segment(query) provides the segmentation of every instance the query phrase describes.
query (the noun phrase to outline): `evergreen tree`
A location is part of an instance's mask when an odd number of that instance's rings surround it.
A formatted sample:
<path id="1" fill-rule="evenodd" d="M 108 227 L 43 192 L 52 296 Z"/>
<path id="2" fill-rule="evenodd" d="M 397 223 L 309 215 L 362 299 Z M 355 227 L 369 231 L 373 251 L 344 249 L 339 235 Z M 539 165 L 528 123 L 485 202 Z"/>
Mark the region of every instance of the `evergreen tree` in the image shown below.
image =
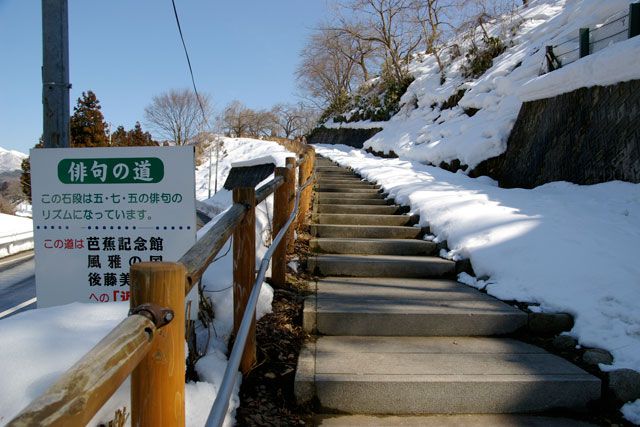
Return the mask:
<path id="1" fill-rule="evenodd" d="M 30 161 L 29 156 L 22 161 L 21 166 L 22 171 L 20 179 L 20 183 L 23 193 L 30 203 L 32 202 L 31 187 Z M 44 144 L 43 137 L 41 136 L 38 143 L 35 146 L 35 148 L 42 148 Z"/>
<path id="2" fill-rule="evenodd" d="M 156 146 L 159 144 L 153 140 L 151 134 L 148 132 L 143 132 L 140 122 L 137 121 L 133 129 L 128 132 L 128 138 L 131 146 Z"/>
<path id="3" fill-rule="evenodd" d="M 106 131 L 107 127 L 102 113 L 100 104 L 95 94 L 91 90 L 83 92 L 81 97 L 77 101 L 77 105 L 74 109 L 74 112 L 70 120 L 70 143 L 71 147 L 100 147 L 109 145 L 108 135 Z"/>
<path id="4" fill-rule="evenodd" d="M 123 125 L 117 127 L 116 131 L 114 131 L 111 135 L 111 145 L 114 146 L 125 146 L 129 145 L 128 142 L 128 134 Z"/>
<path id="5" fill-rule="evenodd" d="M 119 126 L 111 136 L 111 145 L 123 147 L 126 146 L 158 146 L 157 142 L 153 140 L 151 134 L 148 132 L 144 132 L 139 122 L 136 122 L 135 127 L 127 132 L 123 126 Z"/>

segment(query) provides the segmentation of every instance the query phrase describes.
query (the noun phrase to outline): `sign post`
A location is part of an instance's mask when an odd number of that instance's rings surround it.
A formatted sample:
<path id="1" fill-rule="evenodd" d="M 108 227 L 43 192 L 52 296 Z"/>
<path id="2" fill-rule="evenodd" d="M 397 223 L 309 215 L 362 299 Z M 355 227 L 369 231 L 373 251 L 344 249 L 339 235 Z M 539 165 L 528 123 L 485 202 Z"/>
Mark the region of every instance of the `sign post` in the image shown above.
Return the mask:
<path id="1" fill-rule="evenodd" d="M 31 163 L 35 252 L 36 256 L 36 284 L 38 308 L 75 302 L 98 302 L 129 301 L 129 266 L 142 261 L 177 261 L 195 242 L 196 225 L 195 210 L 194 157 L 193 147 L 125 147 L 119 148 L 31 149 Z"/>

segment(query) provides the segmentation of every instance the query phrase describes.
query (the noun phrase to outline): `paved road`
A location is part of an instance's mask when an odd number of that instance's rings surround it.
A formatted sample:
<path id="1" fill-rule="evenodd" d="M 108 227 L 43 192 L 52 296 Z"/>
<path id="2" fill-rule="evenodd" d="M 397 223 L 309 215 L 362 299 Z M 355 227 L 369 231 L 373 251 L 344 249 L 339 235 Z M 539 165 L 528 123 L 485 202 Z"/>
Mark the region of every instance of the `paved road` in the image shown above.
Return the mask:
<path id="1" fill-rule="evenodd" d="M 28 251 L 9 257 L 0 260 L 0 319 L 27 310 L 32 309 L 36 307 L 35 300 L 36 295 L 35 280 L 35 265 L 33 251 Z"/>

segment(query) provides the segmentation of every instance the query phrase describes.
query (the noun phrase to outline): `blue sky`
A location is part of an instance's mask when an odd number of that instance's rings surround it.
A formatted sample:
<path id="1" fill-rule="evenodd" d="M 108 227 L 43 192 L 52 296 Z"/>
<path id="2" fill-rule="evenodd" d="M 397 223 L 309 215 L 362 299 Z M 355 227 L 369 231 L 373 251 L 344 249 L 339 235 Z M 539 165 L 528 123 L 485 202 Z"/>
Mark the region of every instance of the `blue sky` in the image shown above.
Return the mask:
<path id="1" fill-rule="evenodd" d="M 297 101 L 294 74 L 300 51 L 308 34 L 318 23 L 329 15 L 329 0 L 176 0 L 199 91 L 210 93 L 218 110 L 235 98 L 254 108 L 270 107 L 276 102 Z M 73 86 L 71 93 L 71 109 L 82 91 L 93 90 L 101 101 L 104 118 L 115 127 L 121 124 L 130 129 L 137 120 L 143 121 L 143 110 L 154 95 L 171 88 L 191 87 L 190 78 L 176 27 L 170 0 L 69 0 L 70 79 Z M 42 132 L 41 76 L 40 69 L 42 63 L 41 0 L 0 0 L 0 39 L 2 56 L 0 76 L 0 147 L 26 152 L 33 146 Z"/>

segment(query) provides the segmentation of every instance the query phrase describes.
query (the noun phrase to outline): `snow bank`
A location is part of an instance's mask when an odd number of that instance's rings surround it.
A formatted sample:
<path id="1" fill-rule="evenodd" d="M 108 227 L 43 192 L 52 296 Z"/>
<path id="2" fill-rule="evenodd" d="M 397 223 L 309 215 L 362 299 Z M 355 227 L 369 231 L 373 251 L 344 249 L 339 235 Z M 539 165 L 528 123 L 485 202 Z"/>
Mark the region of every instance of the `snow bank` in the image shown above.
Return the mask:
<path id="1" fill-rule="evenodd" d="M 252 165 L 253 159 L 267 157 L 278 166 L 284 165 L 284 159 L 293 155 L 282 146 L 275 142 L 271 141 L 246 138 L 234 138 L 218 137 L 222 144 L 218 165 L 218 172 L 217 176 L 218 190 L 222 189 L 222 187 L 228 175 L 233 163 L 244 166 Z M 215 172 L 215 148 L 213 144 L 211 146 L 212 153 L 211 180 L 209 180 L 209 150 L 202 159 L 206 161 L 196 169 L 196 200 L 204 200 L 208 198 L 209 182 L 211 189 L 211 194 L 215 194 L 215 183 L 216 179 Z"/>
<path id="2" fill-rule="evenodd" d="M 638 58 L 640 58 L 640 37 L 636 37 L 617 43 L 605 49 L 583 58 L 551 73 L 547 73 L 524 84 L 517 94 L 522 101 L 530 101 L 552 97 L 584 87 L 599 86 L 604 86 L 640 78 L 640 70 L 637 66 Z"/>
<path id="3" fill-rule="evenodd" d="M 74 303 L 63 306 L 28 311 L 0 321 L 0 342 L 4 343 L 0 351 L 0 390 L 4 391 L 0 404 L 0 426 L 4 425 L 32 400 L 38 396 L 125 317 L 128 310 L 128 303 L 85 304 Z M 217 261 L 209 267 L 202 278 L 205 294 L 211 298 L 216 318 L 210 331 L 200 326 L 196 331 L 201 350 L 207 349 L 207 354 L 197 362 L 196 366 L 201 382 L 187 384 L 185 392 L 186 426 L 200 427 L 204 425 L 220 386 L 227 363 L 227 346 L 233 323 L 232 256 L 227 252 L 230 242 L 221 251 Z M 274 142 L 245 139 L 224 138 L 226 154 L 220 161 L 218 179 L 221 187 L 233 163 L 269 154 L 279 166 L 284 166 L 285 158 L 293 155 Z M 256 208 L 256 265 L 261 259 L 270 243 L 270 218 L 272 218 L 273 196 Z M 128 379 L 96 415 L 90 424 L 94 425 L 113 419 L 114 411 L 125 406 L 130 410 Z M 265 283 L 262 287 L 256 313 L 257 319 L 270 312 L 274 289 Z M 206 198 L 209 165 L 204 165 L 196 171 L 196 190 L 199 198 Z M 223 211 L 231 204 L 230 192 L 222 190 L 210 199 L 202 202 Z M 239 402 L 238 392 L 241 378 L 238 373 L 238 380 L 229 407 L 225 426 L 233 425 L 235 412 Z M 215 218 L 197 233 L 199 239 L 216 222 Z"/>
<path id="4" fill-rule="evenodd" d="M 545 46 L 561 43 L 577 36 L 579 27 L 592 27 L 605 21 L 611 15 L 628 10 L 629 0 L 539 0 L 530 2 L 528 8 L 520 8 L 516 14 L 487 25 L 490 36 L 499 36 L 507 46 L 507 50 L 493 60 L 493 66 L 477 79 L 464 78 L 461 71 L 470 42 L 460 39 L 453 41 L 460 45 L 463 55 L 454 59 L 448 51 L 443 53 L 446 81 L 441 85 L 438 65 L 432 55 L 418 56 L 410 65 L 410 72 L 416 78 L 402 98 L 400 111 L 381 126 L 383 130 L 367 141 L 364 147 L 387 152 L 392 150 L 402 158 L 437 165 L 457 159 L 472 169 L 483 160 L 499 155 L 505 151 L 508 138 L 517 117 L 523 99 L 533 99 L 537 96 L 550 96 L 595 84 L 608 84 L 637 77 L 638 73 L 635 62 L 640 44 L 635 39 L 607 48 L 590 58 L 580 60 L 562 70 L 538 77 L 545 68 Z M 442 110 L 442 103 L 460 90 L 466 91 L 457 106 Z M 340 127 L 328 121 L 327 127 Z M 359 127 L 359 123 L 351 123 L 348 127 Z M 472 109 L 479 110 L 470 117 Z"/>
<path id="5" fill-rule="evenodd" d="M 33 227 L 31 219 L 17 216 L 0 213 L 0 258 L 5 257 L 23 251 L 33 249 Z"/>
<path id="6" fill-rule="evenodd" d="M 379 184 L 399 203 L 409 205 L 413 213 L 420 215 L 420 225 L 430 227 L 437 240 L 446 240 L 451 250 L 446 257 L 470 258 L 478 278 L 487 279 L 478 283 L 470 277 L 460 277 L 464 283 L 484 288 L 492 295 L 504 300 L 516 300 L 533 304 L 536 310 L 548 312 L 569 312 L 575 317 L 575 325 L 570 333 L 584 346 L 604 348 L 614 355 L 614 363 L 601 369 L 631 368 L 640 371 L 640 311 L 636 308 L 640 297 L 640 265 L 637 261 L 638 243 L 640 239 L 640 184 L 632 184 L 619 181 L 589 186 L 581 186 L 563 182 L 550 183 L 531 190 L 498 188 L 494 181 L 485 177 L 472 179 L 461 173 L 454 174 L 438 168 L 398 159 L 380 159 L 345 146 L 316 146 L 317 153 L 353 168 L 364 177 Z"/>

